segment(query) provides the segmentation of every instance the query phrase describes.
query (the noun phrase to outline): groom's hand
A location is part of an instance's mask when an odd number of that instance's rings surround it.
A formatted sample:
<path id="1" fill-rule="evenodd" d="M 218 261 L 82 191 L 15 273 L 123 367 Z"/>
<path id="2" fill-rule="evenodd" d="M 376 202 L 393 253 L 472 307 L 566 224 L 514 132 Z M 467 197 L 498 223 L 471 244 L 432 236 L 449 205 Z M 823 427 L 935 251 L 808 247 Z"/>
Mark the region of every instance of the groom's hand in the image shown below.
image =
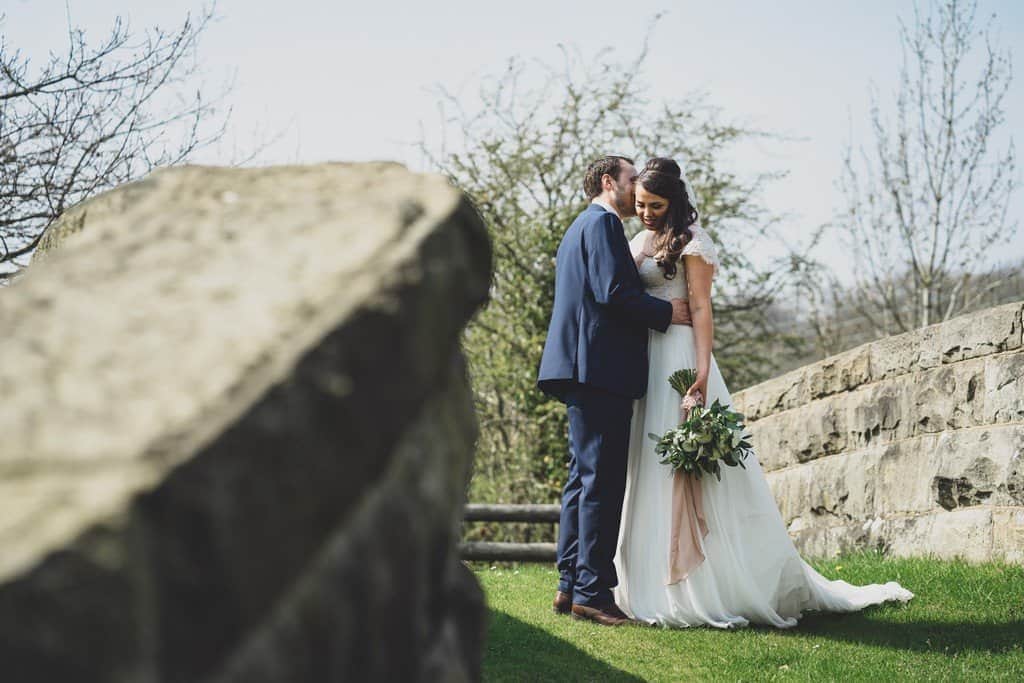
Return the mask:
<path id="1" fill-rule="evenodd" d="M 692 324 L 688 302 L 680 298 L 671 299 L 672 311 L 673 311 L 671 323 L 679 325 L 690 325 Z"/>

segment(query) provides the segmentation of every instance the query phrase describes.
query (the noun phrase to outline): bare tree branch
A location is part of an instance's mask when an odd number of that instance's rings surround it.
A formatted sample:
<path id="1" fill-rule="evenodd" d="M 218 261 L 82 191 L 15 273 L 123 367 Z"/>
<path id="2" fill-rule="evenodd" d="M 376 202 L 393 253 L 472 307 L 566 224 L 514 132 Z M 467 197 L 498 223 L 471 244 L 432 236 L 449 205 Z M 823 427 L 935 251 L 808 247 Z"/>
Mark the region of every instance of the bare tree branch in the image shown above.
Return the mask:
<path id="1" fill-rule="evenodd" d="M 7 268 L 0 281 L 25 264 L 14 259 L 32 254 L 44 230 L 62 211 L 94 194 L 139 177 L 157 167 L 180 163 L 224 134 L 228 114 L 220 111 L 226 89 L 213 101 L 202 96 L 199 81 L 201 75 L 195 57 L 198 41 L 214 16 L 215 6 L 209 5 L 195 17 L 188 15 L 173 32 L 158 28 L 136 35 L 122 19 L 117 19 L 105 40 L 92 47 L 82 31 L 68 23 L 68 46 L 62 54 L 51 53 L 47 61 L 37 68 L 18 50 L 12 49 L 6 36 L 0 35 L 0 262 Z"/>
<path id="2" fill-rule="evenodd" d="M 1005 121 L 1003 102 L 1012 80 L 1011 52 L 998 49 L 991 40 L 992 20 L 979 26 L 977 0 L 931 0 L 927 15 L 915 7 L 912 25 L 900 22 L 900 41 L 903 59 L 893 121 L 886 116 L 873 94 L 870 121 L 874 142 L 871 153 L 847 147 L 839 185 L 847 200 L 846 210 L 834 220 L 834 230 L 844 237 L 856 262 L 853 308 L 880 336 L 931 324 L 959 314 L 977 299 L 971 289 L 992 280 L 981 276 L 995 248 L 1013 238 L 1020 226 L 1007 222 L 1007 209 L 1017 185 L 1015 148 L 1012 139 L 1004 151 L 993 151 L 994 136 Z M 977 74 L 966 78 L 964 72 L 977 64 Z"/>

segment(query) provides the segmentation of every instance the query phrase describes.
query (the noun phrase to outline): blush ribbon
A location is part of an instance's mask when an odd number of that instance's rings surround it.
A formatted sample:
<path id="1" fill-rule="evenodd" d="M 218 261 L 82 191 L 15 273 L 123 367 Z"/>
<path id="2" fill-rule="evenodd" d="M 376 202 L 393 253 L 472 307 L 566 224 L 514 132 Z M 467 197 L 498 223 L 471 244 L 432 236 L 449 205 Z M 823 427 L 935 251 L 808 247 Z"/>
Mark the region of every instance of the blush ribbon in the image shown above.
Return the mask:
<path id="1" fill-rule="evenodd" d="M 698 567 L 705 559 L 701 541 L 709 532 L 703 507 L 703 499 L 701 485 L 696 475 L 676 471 L 673 476 L 670 546 L 669 551 L 669 577 L 667 585 L 671 585 L 686 579 L 691 571 Z M 688 395 L 682 405 L 684 422 L 691 407 L 697 403 Z M 701 399 L 698 393 L 697 400 Z"/>

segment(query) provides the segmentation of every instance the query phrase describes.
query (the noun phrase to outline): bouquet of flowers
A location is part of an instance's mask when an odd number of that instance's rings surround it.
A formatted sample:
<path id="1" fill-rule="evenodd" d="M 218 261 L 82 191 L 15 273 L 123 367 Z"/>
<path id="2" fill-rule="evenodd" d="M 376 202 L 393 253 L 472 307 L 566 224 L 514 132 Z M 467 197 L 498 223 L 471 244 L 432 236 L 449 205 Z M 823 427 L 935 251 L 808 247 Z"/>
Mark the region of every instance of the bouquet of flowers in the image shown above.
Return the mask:
<path id="1" fill-rule="evenodd" d="M 683 422 L 660 437 L 650 432 L 649 437 L 656 441 L 655 452 L 661 457 L 660 462 L 669 465 L 675 470 L 693 474 L 698 478 L 704 473 L 713 474 L 721 481 L 721 465 L 745 467 L 742 460 L 752 451 L 752 445 L 745 431 L 744 416 L 721 405 L 717 399 L 709 406 L 704 406 L 694 401 L 684 401 L 684 408 L 689 408 Z M 675 371 L 668 379 L 670 385 L 683 397 L 696 380 L 696 372 L 692 369 Z"/>

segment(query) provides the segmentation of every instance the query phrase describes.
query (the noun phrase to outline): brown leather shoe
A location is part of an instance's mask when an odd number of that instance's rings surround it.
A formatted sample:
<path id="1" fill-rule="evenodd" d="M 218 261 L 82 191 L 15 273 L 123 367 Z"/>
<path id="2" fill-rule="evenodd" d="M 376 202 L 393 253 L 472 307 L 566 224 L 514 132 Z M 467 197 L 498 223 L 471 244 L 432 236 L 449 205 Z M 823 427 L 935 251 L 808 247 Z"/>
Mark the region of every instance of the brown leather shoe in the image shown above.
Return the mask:
<path id="1" fill-rule="evenodd" d="M 572 603 L 571 596 L 568 594 L 557 590 L 552 606 L 554 613 L 562 615 L 571 613 Z"/>
<path id="2" fill-rule="evenodd" d="M 633 622 L 616 604 L 610 602 L 610 604 L 598 607 L 591 607 L 579 604 L 572 604 L 572 614 L 575 619 L 584 620 L 589 620 L 602 625 L 611 626 L 617 626 Z"/>

